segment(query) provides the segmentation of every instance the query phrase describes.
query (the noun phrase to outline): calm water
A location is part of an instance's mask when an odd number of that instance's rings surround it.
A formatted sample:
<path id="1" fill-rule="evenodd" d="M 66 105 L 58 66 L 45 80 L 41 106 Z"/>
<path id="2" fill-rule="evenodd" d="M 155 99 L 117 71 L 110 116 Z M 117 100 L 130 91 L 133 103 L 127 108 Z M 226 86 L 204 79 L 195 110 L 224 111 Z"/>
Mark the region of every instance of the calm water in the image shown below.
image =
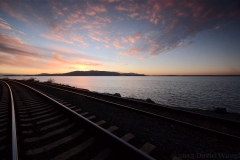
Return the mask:
<path id="1" fill-rule="evenodd" d="M 74 86 L 91 90 L 103 93 L 119 93 L 123 96 L 127 97 L 131 97 L 144 99 L 149 98 L 160 104 L 168 105 L 176 107 L 196 108 L 205 109 L 212 109 L 216 107 L 226 107 L 229 112 L 236 112 L 240 113 L 240 77 L 223 77 L 218 76 L 214 77 L 210 76 L 159 76 L 133 77 L 116 77 L 112 76 L 106 77 L 85 76 L 81 77 L 34 77 L 41 81 L 45 81 L 51 78 L 55 80 L 55 82 L 59 83 L 68 84 Z M 26 76 L 22 77 L 8 77 L 11 78 L 17 79 L 30 78 Z"/>

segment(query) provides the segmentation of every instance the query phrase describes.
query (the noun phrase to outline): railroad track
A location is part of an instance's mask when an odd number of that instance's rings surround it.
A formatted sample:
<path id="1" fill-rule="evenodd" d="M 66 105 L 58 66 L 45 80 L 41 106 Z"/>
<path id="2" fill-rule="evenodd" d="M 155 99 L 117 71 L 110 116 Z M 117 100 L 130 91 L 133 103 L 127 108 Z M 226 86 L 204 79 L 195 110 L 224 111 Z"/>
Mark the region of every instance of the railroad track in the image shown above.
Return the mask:
<path id="1" fill-rule="evenodd" d="M 152 116 L 176 123 L 205 132 L 225 138 L 240 141 L 240 121 L 236 121 L 212 116 L 201 114 L 189 111 L 163 106 L 156 104 L 148 103 L 140 101 L 124 98 L 108 95 L 87 91 L 89 90 L 81 89 L 69 86 L 50 83 L 30 82 L 32 83 L 41 86 L 52 88 L 66 92 L 71 94 L 75 94 L 86 97 L 92 100 L 99 101 L 105 103 L 111 104 L 116 107 L 122 107 L 126 108 Z"/>
<path id="2" fill-rule="evenodd" d="M 9 81 L 8 82 L 0 81 L 1 83 L 2 96 L 0 106 L 0 126 L 1 132 L 5 133 L 4 140 L 2 142 L 2 134 L 0 144 L 2 159 L 84 159 L 91 159 L 95 160 L 102 159 L 154 159 L 148 155 L 155 147 L 147 142 L 139 147 L 139 143 L 131 133 L 127 133 L 117 132 L 118 127 L 114 126 L 110 126 L 103 120 L 98 119 L 93 115 L 89 115 L 77 107 L 62 103 L 60 103 L 60 99 L 57 101 L 42 93 L 26 85 Z M 2 132 L 2 126 L 6 128 Z M 16 118 L 16 127 L 14 124 Z"/>
<path id="3" fill-rule="evenodd" d="M 0 159 L 17 159 L 18 156 L 17 151 L 16 131 L 15 116 L 15 111 L 11 104 L 13 104 L 12 94 L 11 91 L 10 87 L 5 83 L 0 81 L 0 156 L 1 154 Z"/>

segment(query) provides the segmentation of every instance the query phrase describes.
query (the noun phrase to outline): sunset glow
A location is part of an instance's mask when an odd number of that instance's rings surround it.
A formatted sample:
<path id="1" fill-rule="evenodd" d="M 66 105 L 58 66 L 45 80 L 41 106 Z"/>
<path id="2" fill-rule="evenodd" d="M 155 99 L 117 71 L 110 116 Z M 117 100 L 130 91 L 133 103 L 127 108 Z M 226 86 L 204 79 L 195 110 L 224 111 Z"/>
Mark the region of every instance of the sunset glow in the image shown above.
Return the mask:
<path id="1" fill-rule="evenodd" d="M 53 0 L 24 0 L 20 1 L 12 0 L 0 0 L 0 74 L 28 74 L 51 73 L 62 73 L 77 70 L 87 71 L 88 70 L 95 70 L 125 72 L 132 72 L 150 75 L 168 75 L 175 74 L 179 75 L 216 74 L 240 74 L 240 0 L 183 0 L 180 4 L 178 0 L 131 0 L 127 1 L 113 0 L 70 0 L 55 1 Z"/>

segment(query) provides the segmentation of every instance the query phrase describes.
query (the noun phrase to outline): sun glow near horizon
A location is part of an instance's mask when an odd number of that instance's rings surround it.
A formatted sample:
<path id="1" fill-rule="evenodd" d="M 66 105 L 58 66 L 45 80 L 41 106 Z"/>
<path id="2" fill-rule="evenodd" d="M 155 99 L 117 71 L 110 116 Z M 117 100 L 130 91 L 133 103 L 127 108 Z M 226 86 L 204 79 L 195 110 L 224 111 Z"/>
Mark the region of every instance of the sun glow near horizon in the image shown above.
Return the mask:
<path id="1" fill-rule="evenodd" d="M 197 1 L 185 0 L 180 4 L 175 0 L 144 0 L 122 1 L 115 0 L 81 1 L 74 0 L 70 2 L 66 1 L 57 1 L 53 0 L 47 1 L 28 1 L 0 0 L 0 73 L 15 74 L 63 73 L 78 70 L 86 71 L 91 70 L 95 70 L 125 72 L 132 72 L 149 75 L 202 75 L 209 74 L 213 75 L 218 74 L 240 74 L 240 10 L 239 8 L 240 2 L 236 0 L 211 1 L 201 0 Z"/>

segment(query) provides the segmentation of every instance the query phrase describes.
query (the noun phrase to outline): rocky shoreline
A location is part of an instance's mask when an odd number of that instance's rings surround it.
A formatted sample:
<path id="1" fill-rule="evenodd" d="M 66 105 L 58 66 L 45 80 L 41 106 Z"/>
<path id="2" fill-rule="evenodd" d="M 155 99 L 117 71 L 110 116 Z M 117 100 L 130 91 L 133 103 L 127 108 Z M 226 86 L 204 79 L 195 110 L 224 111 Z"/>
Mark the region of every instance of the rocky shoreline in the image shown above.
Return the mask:
<path id="1" fill-rule="evenodd" d="M 197 131 L 193 129 L 177 124 L 166 121 L 153 117 L 144 115 L 119 107 L 114 107 L 108 104 L 98 102 L 90 100 L 84 97 L 64 93 L 64 91 L 59 91 L 46 87 L 28 83 L 31 86 L 42 91 L 50 94 L 55 96 L 80 108 L 92 114 L 97 116 L 98 118 L 103 119 L 109 123 L 117 126 L 125 132 L 131 133 L 138 137 L 144 141 L 147 141 L 158 147 L 157 153 L 162 156 L 158 159 L 171 159 L 175 156 L 184 159 L 191 159 L 191 157 L 183 157 L 183 155 L 192 155 L 212 153 L 220 153 L 228 155 L 232 154 L 236 154 L 240 152 L 240 144 L 237 142 L 222 138 L 209 134 L 202 132 Z M 205 158 L 198 158 L 201 159 L 207 159 Z M 214 114 L 214 112 L 208 112 Z M 233 115 L 231 114 L 225 114 L 228 115 Z"/>
<path id="2" fill-rule="evenodd" d="M 99 94 L 114 96 L 123 98 L 133 100 L 144 102 L 153 103 L 157 105 L 159 105 L 172 108 L 181 110 L 194 112 L 196 113 L 203 114 L 216 117 L 228 119 L 235 121 L 239 121 L 240 123 L 240 115 L 239 113 L 235 113 L 229 112 L 225 109 L 227 108 L 215 108 L 214 110 L 205 110 L 193 108 L 175 107 L 159 104 L 155 102 L 150 98 L 145 99 L 147 100 L 137 98 L 129 97 L 122 97 L 120 93 L 113 93 L 115 94 L 107 93 L 102 93 L 95 91 L 91 91 L 87 89 L 76 87 L 69 85 L 64 84 L 60 84 L 68 87 L 72 87 L 87 91 Z M 54 83 L 52 84 L 56 84 L 60 85 L 58 83 Z M 44 83 L 50 83 L 48 82 L 41 82 Z M 220 111 L 217 110 L 221 109 L 220 110 Z M 223 109 L 223 111 L 221 110 Z"/>

